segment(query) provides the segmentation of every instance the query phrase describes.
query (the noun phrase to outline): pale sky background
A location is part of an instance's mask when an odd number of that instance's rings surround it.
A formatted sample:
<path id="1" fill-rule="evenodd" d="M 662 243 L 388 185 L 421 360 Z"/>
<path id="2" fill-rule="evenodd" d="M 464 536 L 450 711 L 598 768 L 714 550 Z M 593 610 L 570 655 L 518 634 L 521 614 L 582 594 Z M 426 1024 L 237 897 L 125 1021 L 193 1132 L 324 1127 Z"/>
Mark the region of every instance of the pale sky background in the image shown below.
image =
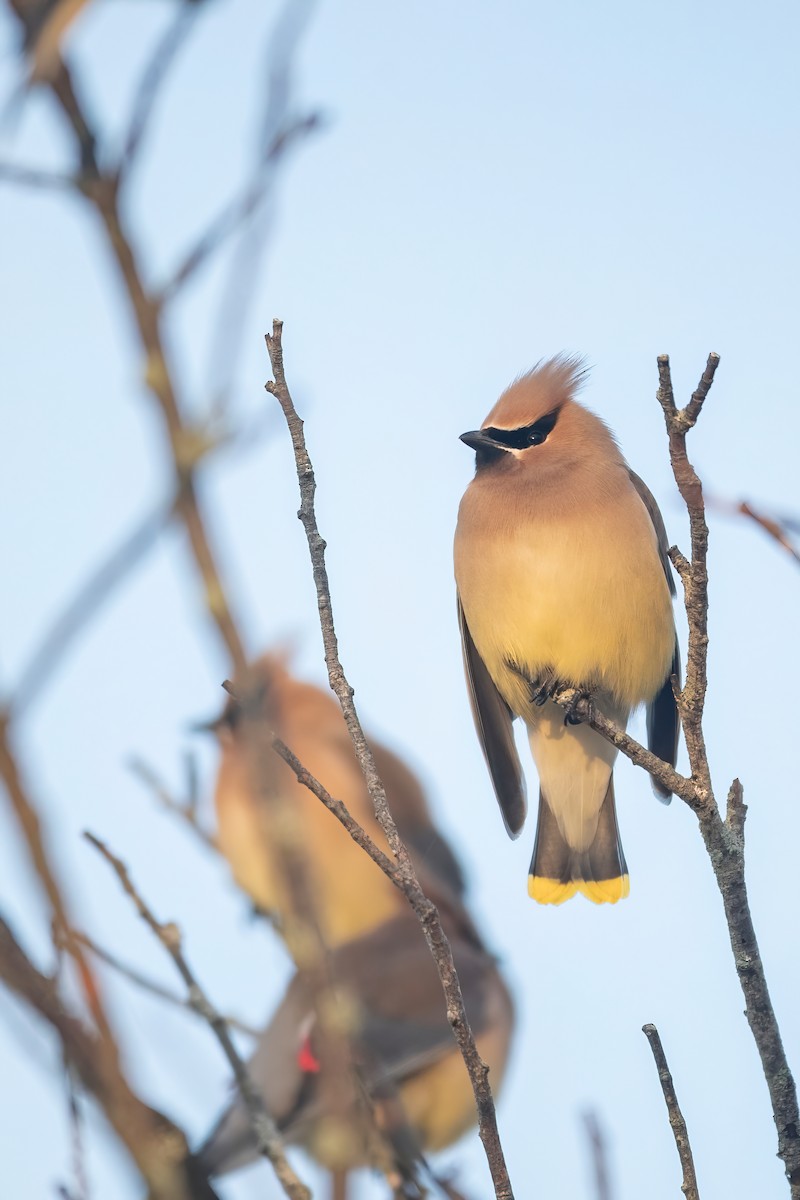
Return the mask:
<path id="1" fill-rule="evenodd" d="M 685 403 L 712 349 L 723 359 L 690 451 L 710 492 L 797 513 L 798 387 L 793 348 L 798 326 L 798 8 L 793 2 L 529 3 L 518 0 L 388 4 L 320 0 L 297 57 L 296 105 L 323 111 L 327 123 L 285 166 L 237 362 L 234 416 L 247 425 L 271 408 L 263 335 L 275 314 L 284 318 L 286 366 L 314 459 L 343 660 L 366 724 L 412 760 L 429 786 L 436 813 L 470 870 L 472 905 L 516 992 L 520 1025 L 498 1116 L 519 1198 L 593 1198 L 580 1112 L 594 1107 L 608 1136 L 615 1200 L 674 1200 L 681 1192 L 678 1160 L 642 1023 L 658 1024 L 690 1131 L 703 1200 L 778 1200 L 787 1195 L 764 1081 L 743 1012 L 720 901 L 692 814 L 678 801 L 663 809 L 642 773 L 620 761 L 616 789 L 632 896 L 617 907 L 538 908 L 525 896 L 533 823 L 515 844 L 506 838 L 472 727 L 460 661 L 450 554 L 456 508 L 474 461 L 457 436 L 480 423 L 499 392 L 518 372 L 558 350 L 584 353 L 594 368 L 583 398 L 615 429 L 627 458 L 656 494 L 672 538 L 688 551 L 687 527 L 672 484 L 656 387 L 656 354 L 670 352 L 678 398 Z M 169 532 L 70 655 L 26 718 L 18 744 L 79 917 L 98 939 L 179 990 L 172 968 L 79 832 L 88 826 L 122 854 L 158 915 L 180 922 L 189 958 L 215 1003 L 256 1023 L 267 1016 L 286 974 L 285 958 L 212 858 L 152 802 L 124 765 L 137 751 L 179 788 L 187 723 L 218 708 L 226 664 L 204 618 L 180 532 Z M 167 489 L 165 452 L 124 299 L 95 219 L 75 198 L 0 187 L 3 299 L 0 562 L 0 679 L 10 691 L 45 629 L 90 569 Z M 708 744 L 719 798 L 739 774 L 748 804 L 748 877 L 753 915 L 790 1062 L 800 1068 L 797 863 L 800 811 L 795 773 L 798 569 L 751 525 L 712 520 Z M 252 158 L 263 91 L 265 41 L 278 9 L 252 0 L 207 3 L 166 89 L 136 174 L 129 213 L 150 278 L 160 280 L 242 178 Z M 303 675 L 322 681 L 324 668 L 288 436 L 276 420 L 269 437 L 246 454 L 217 459 L 203 487 L 252 649 L 291 636 Z M 5 1195 L 52 1198 L 57 1181 L 70 1182 L 68 1125 L 57 1051 L 49 1034 L 0 991 L 0 1122 Z M 109 975 L 107 987 L 132 1077 L 142 1094 L 200 1138 L 225 1097 L 229 1069 L 208 1029 Z M 77 27 L 69 49 L 99 123 L 118 142 L 138 74 L 172 9 L 168 3 L 96 0 Z M 170 322 L 171 351 L 194 410 L 207 408 L 225 259 L 184 295 Z M 49 963 L 47 924 L 15 827 L 0 809 L 0 909 L 44 965 Z M 68 164 L 63 128 L 47 96 L 35 94 L 1 148 L 5 158 L 54 167 Z M 138 1200 L 142 1187 L 94 1114 L 89 1117 L 91 1199 Z M 475 1134 L 439 1161 L 460 1166 L 462 1187 L 477 1200 L 489 1194 L 488 1172 Z M 265 1164 L 219 1186 L 225 1200 L 279 1196 Z M 0 16 L 2 96 L 18 82 L 14 24 Z M 214 754 L 200 746 L 204 797 L 209 796 Z M 357 1200 L 385 1194 L 366 1178 Z"/>

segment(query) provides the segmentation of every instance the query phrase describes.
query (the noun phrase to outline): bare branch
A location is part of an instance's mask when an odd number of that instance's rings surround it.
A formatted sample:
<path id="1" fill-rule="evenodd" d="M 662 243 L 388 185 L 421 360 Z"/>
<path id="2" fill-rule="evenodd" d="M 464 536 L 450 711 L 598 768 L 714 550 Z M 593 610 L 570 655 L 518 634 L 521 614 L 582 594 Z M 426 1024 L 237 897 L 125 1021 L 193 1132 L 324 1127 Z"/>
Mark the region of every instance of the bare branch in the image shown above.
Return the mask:
<path id="1" fill-rule="evenodd" d="M 728 515 L 745 517 L 761 528 L 787 552 L 796 562 L 800 563 L 800 550 L 793 542 L 790 535 L 800 533 L 800 521 L 790 516 L 773 514 L 769 515 L 755 508 L 747 501 L 730 501 L 715 497 L 707 497 L 706 502 L 709 509 Z"/>
<path id="2" fill-rule="evenodd" d="M 658 368 L 660 385 L 657 396 L 665 416 L 673 474 L 689 515 L 692 551 L 691 574 L 683 578 L 685 603 L 689 627 L 689 641 L 685 682 L 679 706 L 693 775 L 708 795 L 712 794 L 710 774 L 702 726 L 702 717 L 707 687 L 707 605 L 708 584 L 707 565 L 708 531 L 701 483 L 687 455 L 685 443 L 686 433 L 696 422 L 714 377 L 720 357 L 712 352 L 697 388 L 685 410 L 676 409 L 673 396 L 669 359 L 666 355 L 658 356 Z"/>
<path id="3" fill-rule="evenodd" d="M 50 172 L 18 164 L 0 161 L 0 183 L 33 188 L 41 190 L 66 191 L 73 191 L 78 185 L 77 176 Z"/>
<path id="4" fill-rule="evenodd" d="M 571 715 L 587 723 L 610 742 L 636 765 L 641 767 L 668 789 L 681 797 L 694 810 L 698 810 L 699 801 L 693 781 L 681 775 L 672 767 L 639 743 L 600 712 L 592 698 L 572 687 L 562 687 L 553 693 L 552 699 Z"/>
<path id="5" fill-rule="evenodd" d="M 700 828 L 722 897 L 737 972 L 746 1002 L 746 1015 L 759 1053 L 770 1096 L 778 1137 L 778 1153 L 784 1162 L 793 1200 L 800 1200 L 800 1116 L 794 1079 L 789 1068 L 772 1004 L 749 908 L 745 876 L 744 833 L 745 808 L 740 784 L 736 780 L 730 791 L 727 821 L 723 822 L 712 789 L 702 725 L 707 679 L 707 635 L 708 590 L 707 557 L 708 536 L 702 487 L 685 451 L 686 430 L 695 422 L 712 382 L 720 358 L 711 354 L 699 385 L 684 411 L 670 407 L 669 357 L 659 357 L 659 399 L 664 409 L 674 476 L 689 513 L 692 547 L 691 569 L 684 586 L 689 635 L 686 682 L 681 698 L 680 709 L 699 807 Z"/>
<path id="6" fill-rule="evenodd" d="M 649 1042 L 656 1065 L 669 1116 L 669 1122 L 672 1129 L 683 1173 L 682 1191 L 687 1200 L 700 1200 L 691 1148 L 685 1122 L 679 1106 L 671 1075 L 658 1031 L 653 1024 L 644 1024 L 643 1030 Z"/>
<path id="7" fill-rule="evenodd" d="M 192 1013 L 196 1016 L 200 1015 L 189 999 L 182 997 L 124 962 L 86 935 L 76 932 L 74 936 L 90 953 L 137 987 L 172 1006 Z M 237 1018 L 226 1014 L 223 1019 L 228 1027 L 235 1029 L 245 1035 L 254 1039 L 258 1036 L 259 1031 Z"/>
<path id="8" fill-rule="evenodd" d="M 161 90 L 173 61 L 187 39 L 201 6 L 197 3 L 184 0 L 179 5 L 177 13 L 159 42 L 140 80 L 135 96 L 130 122 L 117 172 L 119 176 L 127 173 L 133 165 Z"/>
<path id="9" fill-rule="evenodd" d="M 266 162 L 245 186 L 241 193 L 228 203 L 212 221 L 194 245 L 186 254 L 167 282 L 161 286 L 157 299 L 160 305 L 166 305 L 197 271 L 202 268 L 233 235 L 240 231 L 250 218 L 260 207 L 272 179 L 272 172 L 276 159 L 288 149 L 291 144 L 317 129 L 320 124 L 319 114 L 313 113 L 298 119 L 280 133 L 267 157 Z"/>
<path id="10" fill-rule="evenodd" d="M 0 773 L 34 868 L 49 903 L 54 924 L 64 939 L 64 943 L 76 966 L 80 982 L 88 1007 L 109 1057 L 116 1060 L 116 1045 L 103 1006 L 98 986 L 84 954 L 72 935 L 72 926 L 55 871 L 51 863 L 38 813 L 21 774 L 10 740 L 10 724 L 8 714 L 0 712 Z"/>
<path id="11" fill-rule="evenodd" d="M 208 1023 L 218 1040 L 233 1071 L 243 1101 L 248 1113 L 259 1153 L 269 1159 L 286 1196 L 293 1200 L 311 1200 L 311 1192 L 299 1179 L 286 1159 L 283 1145 L 274 1123 L 267 1113 L 260 1095 L 234 1045 L 223 1017 L 217 1012 L 195 978 L 183 954 L 180 931 L 174 923 L 162 923 L 158 921 L 134 885 L 125 864 L 111 852 L 103 842 L 87 831 L 84 836 L 100 853 L 112 867 L 123 889 L 133 902 L 139 914 L 170 955 L 187 987 L 188 997 L 192 1006 Z"/>
<path id="12" fill-rule="evenodd" d="M 583 1124 L 589 1148 L 595 1188 L 595 1200 L 612 1200 L 612 1192 L 609 1171 L 607 1145 L 603 1131 L 595 1111 L 587 1110 L 582 1114 Z"/>
<path id="13" fill-rule="evenodd" d="M 19 717 L 40 694 L 71 646 L 118 587 L 145 558 L 170 518 L 172 505 L 159 504 L 152 512 L 148 513 L 82 584 L 47 632 L 24 669 L 13 693 L 11 708 L 15 717 Z"/>
<path id="14" fill-rule="evenodd" d="M 175 798 L 153 768 L 140 757 L 136 756 L 129 760 L 128 765 L 130 770 L 152 793 L 161 806 L 178 817 L 187 824 L 194 834 L 206 848 L 219 852 L 219 846 L 214 835 L 202 827 L 197 818 L 196 799 L 190 795 L 185 803 Z"/>
<path id="15" fill-rule="evenodd" d="M 246 653 L 228 599 L 195 486 L 194 475 L 198 460 L 196 436 L 183 415 L 163 339 L 159 301 L 146 288 L 120 203 L 120 181 L 113 175 L 103 174 L 98 163 L 96 135 L 76 94 L 68 68 L 62 63 L 51 86 L 77 140 L 82 169 L 81 190 L 98 215 L 105 230 L 109 247 L 119 269 L 138 332 L 146 365 L 146 383 L 161 412 L 173 462 L 177 492 L 176 511 L 184 526 L 202 582 L 206 609 L 236 669 L 243 670 L 246 664 Z M 9 1 L 25 27 L 27 14 L 23 0 Z"/>
<path id="16" fill-rule="evenodd" d="M 145 1105 L 131 1089 L 121 1072 L 117 1057 L 109 1054 L 107 1045 L 64 1008 L 53 980 L 38 971 L 17 941 L 5 920 L 0 916 L 0 979 L 45 1019 L 58 1033 L 66 1057 L 78 1073 L 84 1085 L 97 1099 L 118 1136 L 127 1149 L 149 1187 L 152 1200 L 218 1200 L 207 1181 L 192 1178 L 187 1170 L 188 1145 L 182 1132 L 166 1117 Z"/>
<path id="17" fill-rule="evenodd" d="M 72 1168 L 75 1190 L 73 1194 L 74 1200 L 89 1200 L 89 1189 L 85 1155 L 83 1119 L 75 1078 L 70 1064 L 65 1056 L 64 1069 L 71 1136 Z"/>
<path id="18" fill-rule="evenodd" d="M 388 806 L 385 793 L 353 702 L 353 690 L 346 678 L 339 657 L 324 555 L 325 545 L 317 525 L 314 507 L 315 479 L 303 432 L 303 424 L 296 411 L 285 378 L 282 348 L 282 322 L 276 319 L 266 341 L 274 377 L 266 386 L 281 406 L 292 440 L 301 498 L 299 516 L 307 536 L 316 590 L 325 655 L 330 684 L 339 701 L 379 821 L 404 881 L 404 889 L 421 924 L 438 970 L 447 1002 L 447 1014 L 469 1073 L 475 1095 L 480 1135 L 487 1157 L 497 1200 L 513 1200 L 513 1193 L 501 1145 L 487 1068 L 479 1056 L 468 1020 L 450 946 L 435 907 L 422 892 L 407 850 L 400 837 Z"/>

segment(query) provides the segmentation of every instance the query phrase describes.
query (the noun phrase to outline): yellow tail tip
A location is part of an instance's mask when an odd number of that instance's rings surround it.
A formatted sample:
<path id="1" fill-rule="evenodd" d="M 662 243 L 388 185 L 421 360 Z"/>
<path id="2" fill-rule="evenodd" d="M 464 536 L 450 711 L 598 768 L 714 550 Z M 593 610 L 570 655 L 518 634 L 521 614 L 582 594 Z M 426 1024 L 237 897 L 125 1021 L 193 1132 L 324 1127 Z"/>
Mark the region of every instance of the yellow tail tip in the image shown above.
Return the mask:
<path id="1" fill-rule="evenodd" d="M 630 894 L 629 876 L 626 874 L 616 878 L 599 881 L 574 880 L 567 883 L 555 879 L 532 875 L 528 877 L 528 895 L 539 904 L 560 905 L 579 892 L 596 904 L 608 903 L 613 905 Z"/>

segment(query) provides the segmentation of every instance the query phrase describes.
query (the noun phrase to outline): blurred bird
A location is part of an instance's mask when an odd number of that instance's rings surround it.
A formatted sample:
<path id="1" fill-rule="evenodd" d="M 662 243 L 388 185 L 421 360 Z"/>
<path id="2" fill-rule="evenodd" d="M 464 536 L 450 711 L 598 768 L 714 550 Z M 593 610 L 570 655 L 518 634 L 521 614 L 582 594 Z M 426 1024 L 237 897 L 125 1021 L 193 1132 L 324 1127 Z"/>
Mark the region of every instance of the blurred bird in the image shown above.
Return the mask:
<path id="1" fill-rule="evenodd" d="M 355 1073 L 363 1100 L 348 1115 L 347 1141 L 332 1138 L 325 1102 L 326 1065 L 318 1041 L 313 996 L 305 975 L 296 973 L 248 1065 L 266 1106 L 288 1143 L 303 1145 L 324 1167 L 347 1170 L 369 1165 L 380 1169 L 409 1196 L 422 1195 L 419 1176 L 428 1169 L 423 1156 L 452 1144 L 477 1121 L 475 1103 L 469 1078 L 449 1025 L 441 983 L 418 919 L 407 909 L 363 937 L 340 946 L 331 954 L 331 971 L 342 1002 L 355 1016 L 351 1038 Z M 482 943 L 462 908 L 434 890 L 433 895 L 450 941 L 469 1020 L 496 1095 L 504 1074 L 514 1019 L 512 1002 L 495 962 Z M 213 1177 L 235 1170 L 257 1158 L 247 1111 L 238 1095 L 229 1105 L 197 1155 L 201 1167 Z"/>
<path id="2" fill-rule="evenodd" d="M 529 894 L 540 903 L 559 904 L 579 891 L 596 903 L 613 903 L 628 894 L 630 884 L 617 828 L 612 772 L 616 749 L 590 728 L 577 722 L 550 700 L 555 690 L 568 685 L 594 697 L 603 713 L 624 729 L 632 709 L 646 702 L 649 748 L 673 766 L 677 749 L 678 717 L 670 678 L 681 670 L 671 603 L 674 592 L 663 521 L 649 489 L 627 465 L 606 425 L 573 398 L 585 374 L 579 360 L 558 356 L 519 378 L 500 398 L 480 429 L 463 434 L 461 440 L 476 451 L 476 473 L 461 502 L 455 539 L 455 570 L 464 659 L 475 723 L 508 832 L 515 838 L 523 827 L 526 811 L 525 786 L 511 728 L 515 716 L 524 719 L 540 781 L 538 828 L 529 879 Z M 655 792 L 667 802 L 670 794 L 653 780 Z"/>
<path id="3" fill-rule="evenodd" d="M 289 801 L 317 902 L 321 932 L 329 947 L 366 933 L 406 907 L 408 902 L 323 805 L 296 777 L 293 772 L 275 753 L 269 761 L 270 778 L 260 782 Z M 331 695 L 290 675 L 284 660 L 275 654 L 263 656 L 253 668 L 263 720 L 271 731 L 280 737 L 331 795 L 345 803 L 350 812 L 385 852 L 389 849 L 376 817 L 339 705 Z M 215 793 L 218 843 L 238 883 L 260 909 L 283 918 L 291 914 L 291 903 L 285 892 L 269 810 L 252 787 L 238 700 L 230 699 L 220 718 L 210 724 L 219 737 L 221 757 Z M 414 774 L 389 750 L 372 740 L 374 756 L 395 821 L 425 885 L 431 879 L 460 897 L 464 889 L 464 878 L 454 854 L 433 823 L 422 789 Z"/>

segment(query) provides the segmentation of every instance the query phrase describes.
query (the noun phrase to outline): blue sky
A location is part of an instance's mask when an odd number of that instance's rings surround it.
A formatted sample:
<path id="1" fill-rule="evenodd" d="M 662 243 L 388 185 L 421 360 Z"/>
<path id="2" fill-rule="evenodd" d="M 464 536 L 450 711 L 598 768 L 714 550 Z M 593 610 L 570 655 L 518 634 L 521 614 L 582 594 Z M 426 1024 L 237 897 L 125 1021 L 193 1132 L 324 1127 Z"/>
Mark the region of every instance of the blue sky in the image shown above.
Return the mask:
<path id="1" fill-rule="evenodd" d="M 284 165 L 238 346 L 231 415 L 239 425 L 269 421 L 260 443 L 212 462 L 203 488 L 251 649 L 291 637 L 301 673 L 322 682 L 324 669 L 288 437 L 269 412 L 264 334 L 276 314 L 285 320 L 285 362 L 315 464 L 342 654 L 365 723 L 414 762 L 470 872 L 473 904 L 515 987 L 520 1019 L 513 1064 L 498 1110 L 509 1165 L 520 1196 L 592 1197 L 579 1112 L 595 1107 L 609 1138 L 617 1200 L 667 1200 L 679 1193 L 678 1162 L 642 1023 L 659 1025 L 692 1138 L 703 1200 L 775 1200 L 786 1195 L 764 1082 L 745 1021 L 719 900 L 692 814 L 678 801 L 662 809 L 641 773 L 620 762 L 616 786 L 632 896 L 612 910 L 576 900 L 556 911 L 533 906 L 524 887 L 534 829 L 507 841 L 470 722 L 454 613 L 451 544 L 456 508 L 473 466 L 457 435 L 479 423 L 511 377 L 559 350 L 586 354 L 593 370 L 583 398 L 615 429 L 628 460 L 656 493 L 672 539 L 688 550 L 687 526 L 673 488 L 657 401 L 656 354 L 670 353 L 678 398 L 687 399 L 711 349 L 723 360 L 690 450 L 710 493 L 796 512 L 800 409 L 792 349 L 798 325 L 797 7 L 788 3 L 631 3 L 372 5 L 330 0 L 314 9 L 292 79 L 298 110 L 320 110 L 325 126 Z M 178 788 L 188 722 L 217 708 L 227 665 L 205 621 L 184 541 L 177 529 L 166 535 L 65 662 L 20 729 L 20 750 L 80 916 L 100 940 L 170 983 L 171 969 L 79 833 L 88 826 L 123 854 L 157 912 L 180 922 L 190 959 L 220 1008 L 264 1020 L 287 972 L 281 950 L 252 922 L 222 868 L 157 809 L 124 767 L 131 752 L 143 753 Z M 167 461 L 125 302 L 96 221 L 76 198 L 3 187 L 4 398 L 1 410 L 0 681 L 10 691 L 43 632 L 88 571 L 168 489 Z M 719 798 L 737 774 L 745 785 L 750 902 L 790 1062 L 800 1062 L 796 889 L 799 819 L 794 772 L 792 682 L 799 670 L 796 566 L 752 526 L 712 519 L 708 744 Z M 263 95 L 264 47 L 278 10 L 249 0 L 207 3 L 166 87 L 126 207 L 149 279 L 162 280 L 251 164 Z M 228 1070 L 208 1031 L 111 977 L 107 985 L 133 1079 L 142 1092 L 200 1137 L 224 1096 Z M 69 1173 L 68 1130 L 52 1041 L 0 994 L 8 1194 L 45 1196 Z M 68 51 L 111 147 L 119 142 L 137 76 L 172 6 L 96 0 L 77 26 Z M 202 415 L 213 395 L 225 256 L 182 294 L 169 319 L 170 345 L 187 407 Z M 46 963 L 47 925 L 14 827 L 0 813 L 0 908 Z M 36 93 L 3 146 L 4 157 L 57 168 L 68 162 L 63 128 L 47 97 Z M 89 1167 L 95 1196 L 138 1197 L 137 1181 L 92 1116 Z M 474 1135 L 447 1156 L 477 1197 L 489 1186 L 481 1149 Z M 279 1194 L 262 1165 L 225 1187 L 231 1200 Z M 17 82 L 14 27 L 1 16 L 0 60 L 5 95 Z M 209 797 L 214 755 L 200 746 L 205 798 Z M 367 1179 L 358 1197 L 381 1194 Z"/>

